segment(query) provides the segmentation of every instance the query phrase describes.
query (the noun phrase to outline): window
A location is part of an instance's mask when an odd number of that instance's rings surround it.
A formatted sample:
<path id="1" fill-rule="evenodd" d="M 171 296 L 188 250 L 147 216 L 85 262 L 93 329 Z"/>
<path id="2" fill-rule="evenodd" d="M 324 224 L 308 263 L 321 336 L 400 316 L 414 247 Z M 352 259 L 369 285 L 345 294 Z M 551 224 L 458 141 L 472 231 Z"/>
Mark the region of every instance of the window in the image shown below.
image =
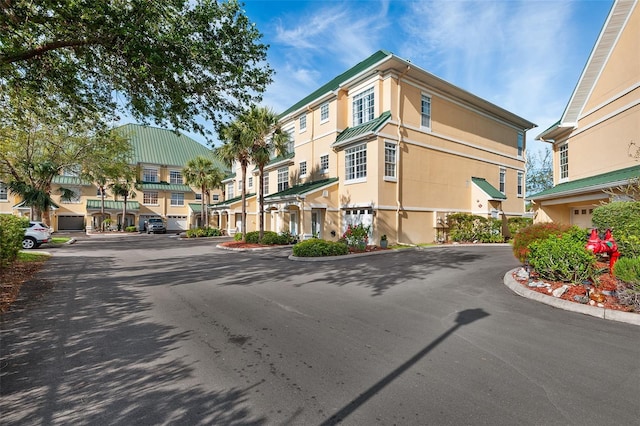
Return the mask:
<path id="1" fill-rule="evenodd" d="M 320 169 L 322 173 L 328 173 L 329 165 L 329 155 L 327 154 L 320 156 Z"/>
<path id="2" fill-rule="evenodd" d="M 371 88 L 367 90 L 355 96 L 354 96 L 352 105 L 353 109 L 353 127 L 367 122 L 374 119 L 374 89 Z"/>
<path id="3" fill-rule="evenodd" d="M 321 105 L 320 110 L 320 118 L 321 122 L 323 122 L 328 121 L 329 117 L 329 104 L 327 103 L 325 103 Z"/>
<path id="4" fill-rule="evenodd" d="M 202 200 L 202 193 L 195 193 L 195 200 Z"/>
<path id="5" fill-rule="evenodd" d="M 227 185 L 227 191 L 226 198 L 227 200 L 233 198 L 234 198 L 234 184 L 233 182 L 229 182 Z"/>
<path id="6" fill-rule="evenodd" d="M 2 182 L 0 182 L 0 201 L 8 201 L 8 193 L 6 184 L 5 184 Z"/>
<path id="7" fill-rule="evenodd" d="M 502 168 L 500 168 L 499 179 L 499 188 L 500 192 L 504 194 L 506 192 L 505 191 L 506 169 Z"/>
<path id="8" fill-rule="evenodd" d="M 423 94 L 421 100 L 421 126 L 424 128 L 431 128 L 431 97 Z"/>
<path id="9" fill-rule="evenodd" d="M 559 147 L 560 169 L 560 179 L 567 179 L 568 177 L 568 144 L 565 144 Z"/>
<path id="10" fill-rule="evenodd" d="M 238 193 L 241 193 L 242 189 L 242 181 L 243 183 L 242 179 L 238 181 Z"/>
<path id="11" fill-rule="evenodd" d="M 172 193 L 171 196 L 171 206 L 183 206 L 184 204 L 184 193 Z"/>
<path id="12" fill-rule="evenodd" d="M 143 171 L 143 181 L 146 182 L 158 182 L 158 174 L 157 169 L 153 168 L 144 168 Z"/>
<path id="13" fill-rule="evenodd" d="M 396 178 L 396 145 L 393 143 L 385 142 L 385 160 L 384 177 L 389 178 Z"/>
<path id="14" fill-rule="evenodd" d="M 522 132 L 518 132 L 517 141 L 517 154 L 519 158 L 522 158 L 523 156 L 524 144 L 524 136 Z"/>
<path id="15" fill-rule="evenodd" d="M 304 114 L 299 117 L 299 130 L 301 133 L 305 131 L 306 131 L 306 114 Z"/>
<path id="16" fill-rule="evenodd" d="M 301 177 L 307 175 L 307 163 L 306 161 L 302 161 L 299 165 L 299 172 Z"/>
<path id="17" fill-rule="evenodd" d="M 173 184 L 183 184 L 183 180 L 182 173 L 179 171 L 170 171 L 170 183 Z"/>
<path id="18" fill-rule="evenodd" d="M 143 194 L 143 204 L 146 205 L 158 205 L 158 192 L 154 191 L 145 191 Z"/>
<path id="19" fill-rule="evenodd" d="M 517 177 L 517 195 L 518 197 L 522 197 L 523 195 L 523 179 L 524 175 L 523 172 L 519 171 L 518 170 Z"/>
<path id="20" fill-rule="evenodd" d="M 217 202 L 219 201 L 219 194 L 213 194 L 212 197 L 212 201 Z"/>
<path id="21" fill-rule="evenodd" d="M 71 197 L 69 198 L 61 198 L 61 202 L 65 204 L 76 204 L 80 202 L 81 192 L 81 188 L 79 187 L 66 187 L 70 192 L 71 190 Z"/>
<path id="22" fill-rule="evenodd" d="M 277 173 L 278 185 L 278 192 L 283 191 L 289 188 L 288 175 L 288 167 L 284 167 L 279 169 L 278 169 Z"/>
<path id="23" fill-rule="evenodd" d="M 96 194 L 97 197 L 102 197 L 102 195 L 107 196 L 106 190 L 104 188 L 102 189 L 99 187 L 97 187 Z"/>
<path id="24" fill-rule="evenodd" d="M 263 177 L 263 195 L 265 195 L 269 194 L 269 175 L 267 174 L 266 173 Z"/>
<path id="25" fill-rule="evenodd" d="M 253 178 L 254 177 L 250 176 L 248 178 L 248 187 L 251 188 L 253 187 Z"/>
<path id="26" fill-rule="evenodd" d="M 284 132 L 288 137 L 286 150 L 287 150 L 286 154 L 289 154 L 294 152 L 295 145 L 294 144 L 294 130 L 292 129 L 290 130 L 284 131 Z"/>
<path id="27" fill-rule="evenodd" d="M 347 181 L 360 179 L 364 180 L 366 177 L 366 144 L 362 144 L 345 150 L 345 173 Z"/>

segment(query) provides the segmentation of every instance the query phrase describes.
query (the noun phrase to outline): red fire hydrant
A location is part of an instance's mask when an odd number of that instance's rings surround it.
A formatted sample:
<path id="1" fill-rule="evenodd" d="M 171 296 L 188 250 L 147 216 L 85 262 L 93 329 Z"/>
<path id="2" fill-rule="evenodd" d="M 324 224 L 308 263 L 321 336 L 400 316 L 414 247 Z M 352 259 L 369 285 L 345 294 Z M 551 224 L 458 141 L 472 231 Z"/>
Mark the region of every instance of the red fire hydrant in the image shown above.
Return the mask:
<path id="1" fill-rule="evenodd" d="M 612 235 L 611 229 L 607 229 L 604 240 L 599 237 L 597 228 L 593 228 L 588 241 L 586 245 L 586 249 L 596 254 L 601 253 L 606 253 L 609 257 L 609 267 L 611 275 L 614 276 L 613 268 L 615 263 L 620 256 L 617 245 Z"/>

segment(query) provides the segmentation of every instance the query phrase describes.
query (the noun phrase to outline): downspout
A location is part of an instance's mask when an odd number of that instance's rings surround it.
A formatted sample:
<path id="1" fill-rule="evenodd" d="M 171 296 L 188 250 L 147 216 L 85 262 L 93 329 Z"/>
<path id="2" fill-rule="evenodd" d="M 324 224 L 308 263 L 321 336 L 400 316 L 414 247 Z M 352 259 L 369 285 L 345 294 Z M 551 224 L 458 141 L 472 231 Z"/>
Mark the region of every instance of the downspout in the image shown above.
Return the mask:
<path id="1" fill-rule="evenodd" d="M 411 68 L 408 64 L 406 69 L 398 78 L 398 92 L 397 101 L 398 107 L 397 118 L 398 122 L 397 129 L 398 146 L 396 168 L 397 172 L 396 193 L 396 201 L 397 205 L 396 214 L 395 229 L 397 237 L 397 243 L 400 243 L 400 222 L 401 200 L 401 181 L 400 176 L 401 166 L 402 148 L 401 150 L 402 135 L 401 130 L 402 126 L 401 103 L 401 80 L 409 71 Z"/>

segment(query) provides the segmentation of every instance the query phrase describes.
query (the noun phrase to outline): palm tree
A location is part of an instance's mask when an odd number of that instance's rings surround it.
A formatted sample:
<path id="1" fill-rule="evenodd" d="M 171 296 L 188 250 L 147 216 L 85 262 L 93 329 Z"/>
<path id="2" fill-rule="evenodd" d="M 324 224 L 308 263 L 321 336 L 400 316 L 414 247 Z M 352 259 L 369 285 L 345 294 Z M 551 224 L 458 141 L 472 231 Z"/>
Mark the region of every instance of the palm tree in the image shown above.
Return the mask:
<path id="1" fill-rule="evenodd" d="M 122 197 L 124 202 L 123 205 L 122 230 L 126 229 L 125 228 L 127 209 L 127 200 L 136 196 L 134 189 L 138 189 L 139 186 L 135 179 L 135 171 L 133 167 L 124 168 L 121 178 L 108 185 L 116 200 L 118 197 Z"/>
<path id="2" fill-rule="evenodd" d="M 209 189 L 220 187 L 223 179 L 223 173 L 219 169 L 215 167 L 213 161 L 203 156 L 198 156 L 188 162 L 182 171 L 186 184 L 196 186 L 201 189 L 201 223 L 203 227 L 208 227 L 208 212 L 205 206 L 206 202 L 205 197 Z"/>
<path id="3" fill-rule="evenodd" d="M 269 163 L 272 155 L 281 156 L 287 154 L 287 146 L 290 140 L 289 134 L 283 131 L 278 121 L 278 115 L 269 108 L 253 106 L 242 118 L 245 125 L 244 133 L 245 133 L 247 140 L 251 142 L 251 161 L 258 167 L 259 173 L 259 238 L 262 239 L 264 232 L 264 195 L 263 191 L 264 171 L 265 166 Z"/>
<path id="4" fill-rule="evenodd" d="M 216 149 L 216 153 L 221 160 L 231 166 L 236 160 L 241 168 L 241 199 L 242 211 L 241 232 L 244 240 L 246 236 L 246 176 L 247 168 L 251 160 L 252 141 L 247 137 L 245 118 L 244 113 L 235 121 L 222 127 L 220 134 L 224 144 Z"/>

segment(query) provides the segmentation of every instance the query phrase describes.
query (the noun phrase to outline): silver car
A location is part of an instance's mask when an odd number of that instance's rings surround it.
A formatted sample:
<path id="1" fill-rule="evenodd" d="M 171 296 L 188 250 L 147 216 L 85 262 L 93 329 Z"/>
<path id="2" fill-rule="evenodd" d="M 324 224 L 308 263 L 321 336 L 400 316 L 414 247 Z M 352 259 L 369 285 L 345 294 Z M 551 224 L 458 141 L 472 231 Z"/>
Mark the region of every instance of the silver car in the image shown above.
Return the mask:
<path id="1" fill-rule="evenodd" d="M 22 244 L 23 249 L 31 249 L 38 248 L 41 244 L 49 242 L 51 239 L 51 232 L 50 228 L 45 225 L 41 222 L 29 222 L 29 227 L 25 229 L 25 234 L 23 239 Z"/>

